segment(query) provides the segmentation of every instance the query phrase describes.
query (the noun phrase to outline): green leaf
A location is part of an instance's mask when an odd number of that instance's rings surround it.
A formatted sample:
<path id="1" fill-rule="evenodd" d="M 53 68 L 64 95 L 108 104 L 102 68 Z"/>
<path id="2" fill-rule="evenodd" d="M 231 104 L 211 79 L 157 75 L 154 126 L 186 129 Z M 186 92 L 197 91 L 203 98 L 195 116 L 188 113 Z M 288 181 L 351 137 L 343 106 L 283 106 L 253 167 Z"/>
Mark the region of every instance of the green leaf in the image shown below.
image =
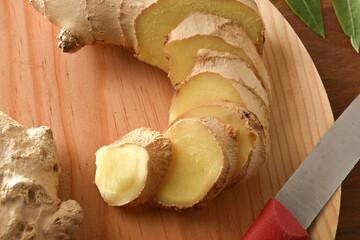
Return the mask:
<path id="1" fill-rule="evenodd" d="M 322 15 L 322 11 L 320 3 L 320 0 L 286 0 L 287 3 L 295 14 L 309 27 L 315 32 L 320 35 L 320 36 L 325 37 L 324 28 L 324 24 Z M 358 0 L 353 0 L 356 1 L 360 1 Z M 345 0 L 341 0 L 339 1 L 343 1 Z"/>
<path id="2" fill-rule="evenodd" d="M 334 7 L 336 15 L 345 34 L 349 37 L 350 37 L 351 43 L 355 50 L 359 53 L 360 39 L 360 0 L 332 0 L 332 3 Z"/>

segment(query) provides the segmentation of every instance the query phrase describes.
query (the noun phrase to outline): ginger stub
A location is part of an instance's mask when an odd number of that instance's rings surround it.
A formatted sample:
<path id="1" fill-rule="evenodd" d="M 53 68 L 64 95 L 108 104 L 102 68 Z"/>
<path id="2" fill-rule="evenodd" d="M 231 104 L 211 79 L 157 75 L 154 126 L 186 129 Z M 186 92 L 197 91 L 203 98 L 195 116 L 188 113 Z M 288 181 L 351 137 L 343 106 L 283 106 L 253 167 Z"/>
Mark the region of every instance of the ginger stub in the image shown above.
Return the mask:
<path id="1" fill-rule="evenodd" d="M 192 207 L 196 205 L 203 204 L 212 199 L 228 184 L 235 169 L 237 154 L 237 145 L 236 147 L 237 134 L 232 127 L 223 124 L 214 118 L 205 117 L 199 118 L 192 118 L 180 120 L 170 127 L 164 135 L 171 140 L 173 147 L 173 156 L 167 173 L 159 188 L 151 200 L 152 205 L 168 208 L 181 209 Z"/>
<path id="2" fill-rule="evenodd" d="M 116 206 L 124 206 L 122 205 L 132 206 L 141 204 L 147 201 L 153 194 L 160 183 L 167 170 L 171 157 L 171 146 L 170 141 L 158 133 L 149 129 L 141 128 L 133 131 L 126 135 L 121 139 L 108 146 L 103 147 L 96 152 L 96 169 L 95 182 L 103 198 L 109 205 Z"/>

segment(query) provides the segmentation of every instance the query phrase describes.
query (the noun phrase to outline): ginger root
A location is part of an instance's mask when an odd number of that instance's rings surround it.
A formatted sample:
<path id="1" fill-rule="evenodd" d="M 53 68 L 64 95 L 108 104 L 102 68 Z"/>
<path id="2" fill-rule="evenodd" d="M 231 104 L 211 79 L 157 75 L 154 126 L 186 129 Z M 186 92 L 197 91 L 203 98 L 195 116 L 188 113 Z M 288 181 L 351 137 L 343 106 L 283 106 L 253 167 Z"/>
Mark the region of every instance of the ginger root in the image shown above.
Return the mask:
<path id="1" fill-rule="evenodd" d="M 75 52 L 83 46 L 90 44 L 111 44 L 123 46 L 130 48 L 136 52 L 138 58 L 143 61 L 167 71 L 168 65 L 164 52 L 163 46 L 165 41 L 165 36 L 190 14 L 194 12 L 206 12 L 228 18 L 234 22 L 241 23 L 261 54 L 262 51 L 264 39 L 264 26 L 255 2 L 252 0 L 234 0 L 230 1 L 216 0 L 103 0 L 89 0 L 85 1 L 63 0 L 59 1 L 41 0 L 30 0 L 30 2 L 43 16 L 62 29 L 61 34 L 57 37 L 59 46 L 65 52 Z"/>
<path id="2" fill-rule="evenodd" d="M 6 240 L 19 239 L 23 240 L 28 239 L 50 240 L 65 239 L 71 239 L 77 231 L 83 218 L 82 210 L 79 204 L 74 200 L 70 200 L 63 202 L 57 196 L 59 172 L 58 157 L 54 140 L 52 134 L 51 129 L 47 127 L 31 128 L 27 128 L 21 125 L 0 111 L 0 217 L 0 240 Z"/>
<path id="3" fill-rule="evenodd" d="M 97 153 L 97 169 L 95 182 L 104 200 L 111 205 L 120 206 L 142 204 L 155 194 L 150 200 L 152 205 L 168 208 L 182 209 L 203 204 L 214 197 L 224 188 L 254 174 L 269 152 L 270 141 L 269 134 L 269 117 L 271 102 L 271 83 L 262 59 L 262 51 L 264 44 L 264 25 L 254 0 L 88 0 L 84 1 L 64 0 L 30 0 L 31 4 L 45 17 L 62 29 L 58 39 L 60 48 L 66 52 L 74 52 L 86 44 L 111 44 L 124 46 L 134 51 L 137 58 L 167 72 L 176 91 L 171 104 L 169 121 L 170 125 L 164 136 L 141 129 L 133 132 L 111 145 L 101 148 Z M 152 141 L 158 137 L 162 140 L 156 145 Z M 166 174 L 170 158 L 172 159 Z M 174 149 L 171 154 L 171 143 Z"/>

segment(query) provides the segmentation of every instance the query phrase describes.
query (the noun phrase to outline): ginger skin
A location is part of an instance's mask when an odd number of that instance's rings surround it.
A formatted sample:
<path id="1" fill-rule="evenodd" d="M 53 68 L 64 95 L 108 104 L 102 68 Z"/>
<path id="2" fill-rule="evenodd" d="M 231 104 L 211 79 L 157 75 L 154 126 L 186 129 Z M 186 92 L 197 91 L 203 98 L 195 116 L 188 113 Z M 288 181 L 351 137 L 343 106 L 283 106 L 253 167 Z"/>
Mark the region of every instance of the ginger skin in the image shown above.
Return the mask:
<path id="1" fill-rule="evenodd" d="M 0 240 L 18 239 L 23 240 L 41 240 L 70 239 L 74 236 L 78 229 L 83 217 L 82 209 L 76 201 L 70 200 L 63 202 L 57 197 L 59 171 L 58 162 L 58 157 L 54 140 L 52 134 L 51 129 L 47 127 L 31 128 L 26 128 L 15 121 L 0 111 L 0 227 Z"/>

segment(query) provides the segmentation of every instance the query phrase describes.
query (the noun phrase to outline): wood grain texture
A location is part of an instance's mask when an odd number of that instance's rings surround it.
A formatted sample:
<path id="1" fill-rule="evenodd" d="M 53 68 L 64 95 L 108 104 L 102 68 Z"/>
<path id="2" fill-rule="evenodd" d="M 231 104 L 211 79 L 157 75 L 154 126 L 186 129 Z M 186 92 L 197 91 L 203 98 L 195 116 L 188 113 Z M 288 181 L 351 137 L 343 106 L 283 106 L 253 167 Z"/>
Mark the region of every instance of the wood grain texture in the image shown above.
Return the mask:
<path id="1" fill-rule="evenodd" d="M 360 92 L 360 55 L 355 52 L 350 43 L 349 38 L 345 36 L 338 22 L 330 0 L 322 0 L 323 14 L 325 26 L 326 39 L 322 38 L 316 35 L 299 20 L 287 5 L 285 0 L 270 0 L 275 5 L 290 24 L 304 44 L 315 64 L 317 68 L 328 95 L 331 104 L 335 119 L 341 114 L 350 103 Z M 342 185 L 341 203 L 339 221 L 336 237 L 337 240 L 359 239 L 360 234 L 360 163 L 358 163 L 345 180 Z"/>
<path id="2" fill-rule="evenodd" d="M 259 7 L 267 26 L 267 39 L 265 47 L 265 60 L 273 81 L 274 91 L 270 133 L 272 141 L 272 156 L 255 177 L 221 194 L 205 208 L 185 211 L 181 213 L 165 210 L 154 210 L 145 205 L 137 208 L 122 208 L 110 207 L 102 200 L 94 183 L 95 165 L 95 152 L 99 147 L 111 143 L 136 127 L 145 126 L 164 131 L 167 127 L 168 111 L 174 90 L 163 72 L 136 60 L 131 53 L 119 47 L 107 46 L 89 46 L 73 55 L 61 53 L 54 39 L 60 30 L 49 23 L 29 5 L 20 0 L 6 0 L 0 2 L 0 40 L 3 46 L 0 61 L 0 109 L 26 126 L 48 125 L 52 127 L 59 152 L 61 172 L 59 193 L 62 199 L 74 198 L 83 206 L 85 218 L 76 239 L 88 240 L 93 239 L 237 239 L 247 230 L 269 198 L 273 197 L 330 126 L 333 122 L 332 112 L 321 80 L 311 59 L 295 33 L 276 9 L 267 1 L 261 0 Z M 311 239 L 333 239 L 336 231 L 340 201 L 340 191 L 337 191 L 310 229 Z"/>

